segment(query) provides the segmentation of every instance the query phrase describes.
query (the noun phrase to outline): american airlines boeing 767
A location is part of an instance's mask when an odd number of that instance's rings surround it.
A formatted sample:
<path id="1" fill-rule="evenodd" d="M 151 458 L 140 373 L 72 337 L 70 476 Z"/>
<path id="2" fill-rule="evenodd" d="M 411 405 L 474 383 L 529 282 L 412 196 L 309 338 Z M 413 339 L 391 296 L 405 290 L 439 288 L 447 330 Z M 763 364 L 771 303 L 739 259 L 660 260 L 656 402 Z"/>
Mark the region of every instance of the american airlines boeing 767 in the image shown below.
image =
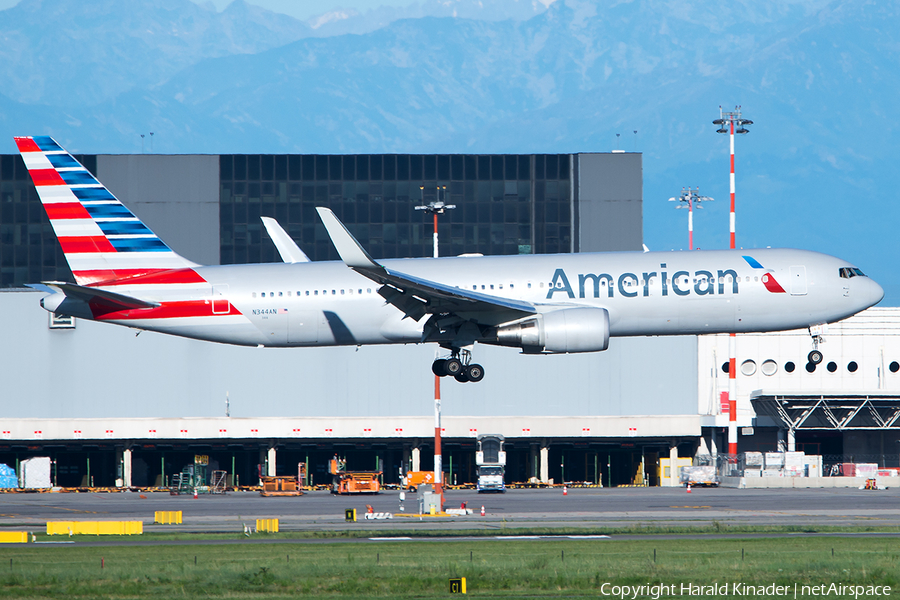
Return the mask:
<path id="1" fill-rule="evenodd" d="M 883 289 L 849 262 L 817 252 L 788 249 L 667 252 L 639 252 L 374 260 L 327 207 L 317 209 L 342 261 L 311 262 L 272 219 L 265 224 L 285 263 L 200 266 L 176 254 L 51 137 L 14 138 L 74 276 L 75 282 L 44 282 L 51 293 L 40 301 L 45 310 L 60 314 L 213 342 L 271 347 L 435 343 L 445 349 L 447 357 L 433 362 L 432 371 L 464 381 L 481 381 L 485 369 L 472 361 L 471 350 L 476 343 L 515 347 L 526 353 L 572 353 L 606 351 L 611 337 L 756 332 L 806 328 L 844 319 L 881 301 Z M 814 349 L 809 360 L 819 362 L 822 354 Z"/>

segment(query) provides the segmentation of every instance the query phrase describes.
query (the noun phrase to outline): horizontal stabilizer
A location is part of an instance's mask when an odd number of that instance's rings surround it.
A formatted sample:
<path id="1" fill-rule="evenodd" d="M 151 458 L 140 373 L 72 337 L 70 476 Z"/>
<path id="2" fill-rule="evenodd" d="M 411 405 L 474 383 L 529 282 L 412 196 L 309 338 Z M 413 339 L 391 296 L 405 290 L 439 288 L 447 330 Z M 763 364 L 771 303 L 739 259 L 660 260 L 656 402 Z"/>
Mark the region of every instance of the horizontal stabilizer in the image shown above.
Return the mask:
<path id="1" fill-rule="evenodd" d="M 275 245 L 284 263 L 295 263 L 310 262 L 308 257 L 280 225 L 276 220 L 270 217 L 261 216 L 261 219 L 265 227 L 267 232 Z"/>
<path id="2" fill-rule="evenodd" d="M 44 282 L 48 287 L 59 291 L 69 298 L 82 301 L 90 305 L 98 305 L 116 310 L 128 310 L 160 307 L 160 304 L 109 291 L 69 283 L 51 282 Z"/>

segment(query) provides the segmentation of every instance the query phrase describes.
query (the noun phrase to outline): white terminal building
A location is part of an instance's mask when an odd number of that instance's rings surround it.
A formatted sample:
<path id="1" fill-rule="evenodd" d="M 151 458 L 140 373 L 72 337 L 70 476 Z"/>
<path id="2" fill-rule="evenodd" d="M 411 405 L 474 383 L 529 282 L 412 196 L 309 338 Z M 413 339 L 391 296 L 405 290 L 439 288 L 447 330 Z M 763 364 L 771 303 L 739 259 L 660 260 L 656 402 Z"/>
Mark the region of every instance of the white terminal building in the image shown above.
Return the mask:
<path id="1" fill-rule="evenodd" d="M 385 484 L 399 482 L 400 471 L 431 470 L 433 461 L 434 346 L 407 346 L 276 349 L 232 347 L 86 321 L 56 322 L 38 305 L 42 294 L 22 287 L 24 283 L 67 278 L 66 265 L 18 156 L 0 156 L 0 401 L 0 462 L 15 468 L 30 457 L 51 457 L 51 483 L 63 487 L 161 487 L 201 454 L 234 485 L 256 485 L 260 475 L 307 475 L 306 484 L 330 484 L 327 461 L 338 454 L 351 470 L 381 470 Z M 430 255 L 431 221 L 412 209 L 442 185 L 457 208 L 441 224 L 441 255 L 636 250 L 641 249 L 641 154 L 613 153 L 560 155 L 146 156 L 91 156 L 78 158 L 176 252 L 203 264 L 278 260 L 257 217 L 274 216 L 314 261 L 337 258 L 314 214 L 315 205 L 331 206 L 376 258 Z M 585 482 L 606 485 L 661 485 L 667 459 L 722 454 L 727 448 L 728 336 L 613 338 L 607 352 L 559 356 L 520 355 L 515 349 L 476 346 L 475 357 L 488 373 L 478 385 L 442 380 L 444 481 L 460 484 L 476 481 L 475 442 L 478 434 L 500 434 L 506 438 L 506 482 Z M 812 342 L 808 331 L 737 335 L 737 416 L 740 452 L 802 451 L 821 456 L 825 472 L 840 463 L 876 463 L 882 468 L 900 468 L 900 309 L 876 307 L 826 328 L 820 365 L 806 364 Z"/>

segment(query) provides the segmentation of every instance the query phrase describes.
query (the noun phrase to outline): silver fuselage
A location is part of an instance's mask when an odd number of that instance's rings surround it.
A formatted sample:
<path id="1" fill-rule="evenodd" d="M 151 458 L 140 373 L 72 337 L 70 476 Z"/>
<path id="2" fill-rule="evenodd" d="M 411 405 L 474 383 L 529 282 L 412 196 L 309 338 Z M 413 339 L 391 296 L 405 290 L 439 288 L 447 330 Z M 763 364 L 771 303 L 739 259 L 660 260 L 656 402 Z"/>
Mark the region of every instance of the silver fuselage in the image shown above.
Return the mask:
<path id="1" fill-rule="evenodd" d="M 606 308 L 609 313 L 610 336 L 672 335 L 789 330 L 841 320 L 878 302 L 884 295 L 879 285 L 866 276 L 841 277 L 841 269 L 851 266 L 847 261 L 816 252 L 787 249 L 758 249 L 754 250 L 573 254 L 385 260 L 380 263 L 391 270 L 495 297 L 522 300 L 533 304 L 539 313 L 579 306 Z M 106 321 L 186 337 L 240 345 L 285 346 L 312 346 L 420 343 L 426 316 L 418 321 L 408 317 L 378 294 L 379 285 L 340 262 L 310 262 L 197 267 L 197 271 L 209 284 L 114 286 L 114 291 L 151 301 L 166 302 L 181 299 L 201 300 L 210 307 L 207 315 Z M 485 313 L 481 322 L 491 321 Z"/>

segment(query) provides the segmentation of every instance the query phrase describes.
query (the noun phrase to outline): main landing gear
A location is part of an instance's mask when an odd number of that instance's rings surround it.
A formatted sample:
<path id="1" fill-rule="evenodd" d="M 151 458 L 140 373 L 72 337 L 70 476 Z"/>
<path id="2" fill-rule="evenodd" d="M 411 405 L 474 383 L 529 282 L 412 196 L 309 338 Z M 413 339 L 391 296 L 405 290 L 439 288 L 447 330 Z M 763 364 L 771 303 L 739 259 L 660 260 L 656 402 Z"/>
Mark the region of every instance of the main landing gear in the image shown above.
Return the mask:
<path id="1" fill-rule="evenodd" d="M 446 359 L 438 359 L 433 362 L 432 366 L 432 370 L 435 375 L 440 377 L 451 376 L 460 382 L 477 382 L 482 380 L 484 376 L 484 370 L 482 366 L 475 363 L 471 363 L 471 352 L 465 350 L 451 349 L 452 354 L 450 358 Z"/>

